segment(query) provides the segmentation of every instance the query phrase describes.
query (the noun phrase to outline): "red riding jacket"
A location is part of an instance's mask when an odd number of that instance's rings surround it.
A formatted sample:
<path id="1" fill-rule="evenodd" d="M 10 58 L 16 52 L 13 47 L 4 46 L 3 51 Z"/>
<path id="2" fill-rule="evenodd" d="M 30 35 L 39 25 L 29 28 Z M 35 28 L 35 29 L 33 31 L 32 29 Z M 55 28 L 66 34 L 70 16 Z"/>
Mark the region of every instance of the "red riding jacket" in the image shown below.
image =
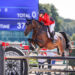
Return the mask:
<path id="1" fill-rule="evenodd" d="M 51 21 L 49 16 L 46 12 L 43 16 L 44 17 L 40 17 L 39 15 L 39 22 L 41 22 L 41 20 L 44 24 L 44 25 L 48 26 L 54 23 L 55 23 L 55 21 Z"/>

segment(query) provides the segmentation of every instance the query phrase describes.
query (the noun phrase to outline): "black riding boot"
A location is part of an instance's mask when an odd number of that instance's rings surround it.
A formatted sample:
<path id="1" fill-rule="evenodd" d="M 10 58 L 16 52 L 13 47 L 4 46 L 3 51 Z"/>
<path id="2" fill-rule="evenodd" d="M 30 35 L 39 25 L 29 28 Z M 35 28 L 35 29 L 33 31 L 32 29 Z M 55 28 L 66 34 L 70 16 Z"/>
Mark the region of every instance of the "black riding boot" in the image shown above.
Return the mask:
<path id="1" fill-rule="evenodd" d="M 48 31 L 51 37 L 52 42 L 54 43 L 55 42 L 54 38 L 55 32 L 56 31 L 50 32 L 49 25 L 48 27 Z"/>
<path id="2" fill-rule="evenodd" d="M 55 43 L 54 36 L 55 34 L 54 30 L 51 34 L 52 42 Z"/>

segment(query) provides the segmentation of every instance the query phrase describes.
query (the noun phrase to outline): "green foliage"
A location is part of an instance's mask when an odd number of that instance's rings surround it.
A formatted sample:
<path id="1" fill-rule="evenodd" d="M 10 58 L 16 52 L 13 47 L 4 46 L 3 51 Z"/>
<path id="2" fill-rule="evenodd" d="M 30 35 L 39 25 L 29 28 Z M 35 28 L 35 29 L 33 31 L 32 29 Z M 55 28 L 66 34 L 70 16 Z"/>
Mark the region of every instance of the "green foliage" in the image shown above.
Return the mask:
<path id="1" fill-rule="evenodd" d="M 51 9 L 52 17 L 54 18 L 56 25 L 55 31 L 59 31 L 60 30 L 60 26 L 61 22 L 59 19 L 59 14 L 58 16 L 57 10 L 54 5 L 51 5 Z"/>
<path id="2" fill-rule="evenodd" d="M 74 42 L 75 40 L 75 34 L 72 34 L 71 40 L 72 39 Z"/>
<path id="3" fill-rule="evenodd" d="M 73 20 L 67 19 L 63 19 L 62 21 L 60 30 L 65 32 L 71 36 L 73 36 L 71 35 L 75 33 L 75 21 Z"/>
<path id="4" fill-rule="evenodd" d="M 69 60 L 69 65 L 71 66 L 75 66 L 75 60 L 73 59 L 71 60 Z M 70 56 L 75 57 L 75 49 L 72 49 L 72 53 L 71 51 Z M 75 73 L 71 73 L 68 75 L 75 75 Z"/>
<path id="5" fill-rule="evenodd" d="M 69 75 L 75 75 L 75 73 L 69 73 Z"/>
<path id="6" fill-rule="evenodd" d="M 35 64 L 37 65 L 33 65 L 33 67 L 37 67 L 38 65 L 38 63 L 36 59 L 30 59 L 29 62 L 30 65 Z"/>

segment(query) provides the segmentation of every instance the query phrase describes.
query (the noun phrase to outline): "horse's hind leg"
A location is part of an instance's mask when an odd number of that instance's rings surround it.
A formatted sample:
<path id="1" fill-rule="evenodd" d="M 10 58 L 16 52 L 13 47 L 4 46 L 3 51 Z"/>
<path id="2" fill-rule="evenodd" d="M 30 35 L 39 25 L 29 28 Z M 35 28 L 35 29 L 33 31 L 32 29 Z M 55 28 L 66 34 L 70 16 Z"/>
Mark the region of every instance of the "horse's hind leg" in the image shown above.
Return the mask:
<path id="1" fill-rule="evenodd" d="M 64 50 L 60 48 L 61 54 L 61 56 L 65 56 L 64 51 Z"/>
<path id="2" fill-rule="evenodd" d="M 75 67 L 75 66 L 72 66 L 73 72 Z"/>
<path id="3" fill-rule="evenodd" d="M 59 48 L 57 48 L 57 52 L 59 56 L 60 55 Z"/>
<path id="4" fill-rule="evenodd" d="M 65 56 L 64 52 L 63 51 L 62 56 Z"/>
<path id="5" fill-rule="evenodd" d="M 65 56 L 63 47 L 60 43 L 59 48 L 58 46 L 61 56 Z"/>

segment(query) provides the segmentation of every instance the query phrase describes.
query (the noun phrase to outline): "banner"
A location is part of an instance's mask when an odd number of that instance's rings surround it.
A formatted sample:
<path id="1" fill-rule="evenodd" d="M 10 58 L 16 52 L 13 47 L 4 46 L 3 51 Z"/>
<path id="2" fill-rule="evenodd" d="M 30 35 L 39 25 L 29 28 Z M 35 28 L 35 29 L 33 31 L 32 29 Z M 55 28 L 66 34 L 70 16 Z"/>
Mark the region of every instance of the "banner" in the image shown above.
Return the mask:
<path id="1" fill-rule="evenodd" d="M 33 19 L 38 19 L 38 2 L 39 4 L 38 0 L 0 0 L 0 30 L 17 30 L 24 31 L 25 29 L 25 25 L 26 19 L 24 18 L 29 18 L 30 19 L 35 18 Z"/>

